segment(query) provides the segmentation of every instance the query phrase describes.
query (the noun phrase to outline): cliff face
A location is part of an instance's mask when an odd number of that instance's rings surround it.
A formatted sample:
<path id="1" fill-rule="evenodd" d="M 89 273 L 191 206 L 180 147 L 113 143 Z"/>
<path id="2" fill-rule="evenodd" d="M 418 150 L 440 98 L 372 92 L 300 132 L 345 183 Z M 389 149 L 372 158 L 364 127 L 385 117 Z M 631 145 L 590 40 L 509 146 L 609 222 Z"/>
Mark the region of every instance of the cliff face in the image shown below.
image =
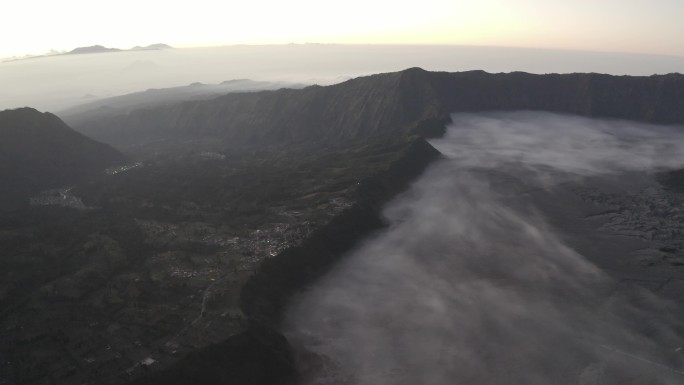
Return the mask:
<path id="1" fill-rule="evenodd" d="M 440 157 L 439 152 L 422 139 L 416 139 L 405 151 L 402 157 L 395 161 L 389 169 L 361 182 L 357 191 L 358 196 L 356 204 L 342 213 L 316 232 L 300 246 L 288 249 L 276 257 L 265 261 L 258 273 L 250 279 L 242 290 L 241 301 L 242 311 L 251 319 L 278 329 L 288 301 L 292 295 L 314 281 L 326 271 L 361 239 L 383 227 L 381 212 L 383 204 L 403 190 L 433 161 Z"/>
<path id="2" fill-rule="evenodd" d="M 284 337 L 277 332 L 291 298 L 322 275 L 363 238 L 384 226 L 381 216 L 381 209 L 384 203 L 403 190 L 432 162 L 439 158 L 440 154 L 423 139 L 415 139 L 406 148 L 401 155 L 387 170 L 361 181 L 357 189 L 357 199 L 354 205 L 341 213 L 326 225 L 314 232 L 302 245 L 288 249 L 264 262 L 243 288 L 240 298 L 242 311 L 248 318 L 246 330 L 223 341 L 191 354 L 167 369 L 132 383 L 132 385 L 152 384 L 234 384 L 238 385 L 261 384 L 292 384 L 297 382 L 293 353 Z"/>
<path id="3" fill-rule="evenodd" d="M 480 71 L 450 74 L 446 73 L 427 73 L 416 70 L 416 78 L 428 79 L 430 86 L 436 91 L 441 102 L 440 109 L 452 112 L 464 112 L 490 110 L 518 110 L 525 109 L 569 113 L 592 117 L 616 118 L 666 124 L 684 124 L 684 74 L 655 75 L 647 77 L 615 76 L 600 74 L 560 74 L 534 75 L 525 73 L 489 74 Z"/>
<path id="4" fill-rule="evenodd" d="M 42 189 L 73 183 L 86 176 L 110 166 L 124 162 L 125 158 L 121 153 L 109 146 L 95 141 L 73 130 L 56 116 L 49 113 L 42 113 L 30 108 L 0 111 L 0 208 L 13 206 L 26 198 L 26 194 L 34 193 Z"/>
<path id="5" fill-rule="evenodd" d="M 644 77 L 616 76 L 596 74 L 536 75 L 524 73 L 492 74 L 481 71 L 454 73 L 428 72 L 415 67 L 401 72 L 375 75 L 353 79 L 343 83 L 326 87 L 314 86 L 299 90 L 282 89 L 277 91 L 229 94 L 212 100 L 188 102 L 141 110 L 99 120 L 79 120 L 77 129 L 99 140 L 122 147 L 159 139 L 178 140 L 213 138 L 230 147 L 260 146 L 278 143 L 333 143 L 345 140 L 391 135 L 410 130 L 419 122 L 428 119 L 443 119 L 453 112 L 524 109 L 553 111 L 587 116 L 618 118 L 669 124 L 684 124 L 684 75 L 675 74 Z"/>

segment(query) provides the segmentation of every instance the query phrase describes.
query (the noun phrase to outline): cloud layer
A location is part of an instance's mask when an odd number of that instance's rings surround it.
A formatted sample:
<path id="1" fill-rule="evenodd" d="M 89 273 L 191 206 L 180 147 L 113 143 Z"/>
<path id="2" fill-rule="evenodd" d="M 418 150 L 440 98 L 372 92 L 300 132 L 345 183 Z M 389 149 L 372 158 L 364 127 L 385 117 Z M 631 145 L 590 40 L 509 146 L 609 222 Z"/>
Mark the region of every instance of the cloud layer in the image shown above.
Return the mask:
<path id="1" fill-rule="evenodd" d="M 312 290 L 301 297 L 290 313 L 286 332 L 302 356 L 301 365 L 309 383 L 334 384 L 610 384 L 682 383 L 684 377 L 679 349 L 683 343 L 676 330 L 682 326 L 675 316 L 678 308 L 637 287 L 629 293 L 615 291 L 615 281 L 568 245 L 536 206 L 533 195 L 511 193 L 513 185 L 546 190 L 580 178 L 684 166 L 683 136 L 672 128 L 531 112 L 453 115 L 455 125 L 434 145 L 450 158 L 432 166 L 412 188 L 389 205 L 384 212 L 391 225 L 387 230 L 362 245 Z"/>

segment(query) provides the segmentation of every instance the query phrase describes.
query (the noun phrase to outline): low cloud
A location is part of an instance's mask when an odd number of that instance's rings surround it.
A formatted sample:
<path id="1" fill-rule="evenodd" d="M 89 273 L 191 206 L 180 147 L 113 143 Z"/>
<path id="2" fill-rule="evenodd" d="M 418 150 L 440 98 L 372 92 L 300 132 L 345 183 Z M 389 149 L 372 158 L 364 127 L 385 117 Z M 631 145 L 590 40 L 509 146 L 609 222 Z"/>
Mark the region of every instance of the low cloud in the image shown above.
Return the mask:
<path id="1" fill-rule="evenodd" d="M 559 174 L 586 176 L 632 171 L 649 171 L 678 167 L 684 164 L 684 131 L 681 127 L 656 126 L 618 120 L 602 120 L 550 113 L 522 111 L 522 112 L 493 113 L 485 115 L 471 114 L 458 114 L 453 116 L 458 127 L 448 131 L 444 139 L 434 143 L 439 150 L 463 167 L 499 168 L 523 167 L 542 176 L 553 176 L 553 182 L 557 182 Z"/>
<path id="2" fill-rule="evenodd" d="M 454 115 L 454 126 L 434 145 L 449 158 L 434 165 L 409 190 L 386 207 L 385 212 L 390 228 L 362 245 L 310 291 L 302 296 L 290 312 L 285 332 L 302 356 L 301 365 L 308 384 L 540 384 L 680 384 L 684 379 L 679 321 L 674 315 L 680 308 L 636 286 L 630 292 L 616 291 L 615 280 L 570 246 L 535 204 L 534 194 L 517 194 L 511 186 L 551 190 L 568 181 L 684 166 L 683 137 L 674 127 L 657 127 L 619 121 L 596 120 L 537 112 Z"/>

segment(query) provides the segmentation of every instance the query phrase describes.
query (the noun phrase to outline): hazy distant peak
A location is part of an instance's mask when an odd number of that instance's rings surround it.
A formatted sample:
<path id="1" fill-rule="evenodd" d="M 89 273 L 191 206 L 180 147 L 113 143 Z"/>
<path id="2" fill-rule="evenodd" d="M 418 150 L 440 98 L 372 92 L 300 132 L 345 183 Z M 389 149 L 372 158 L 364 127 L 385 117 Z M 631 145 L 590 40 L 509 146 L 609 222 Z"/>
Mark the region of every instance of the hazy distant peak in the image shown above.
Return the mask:
<path id="1" fill-rule="evenodd" d="M 238 83 L 247 82 L 251 82 L 251 80 L 249 79 L 244 78 L 242 79 L 237 79 L 227 80 L 220 83 L 220 84 L 225 85 Z"/>
<path id="2" fill-rule="evenodd" d="M 471 74 L 476 75 L 474 74 L 484 75 L 488 75 L 491 73 L 484 70 L 476 69 L 478 70 L 473 70 L 463 71 L 463 73 Z M 520 73 L 529 74 L 528 72 L 522 71 L 511 71 L 510 73 L 516 74 L 514 73 Z"/>
<path id="3" fill-rule="evenodd" d="M 153 44 L 146 46 L 136 46 L 131 49 L 132 50 L 156 50 L 173 49 L 173 47 L 166 44 L 160 43 L 156 43 L 158 44 Z"/>
<path id="4" fill-rule="evenodd" d="M 153 44 L 146 46 L 136 46 L 129 50 L 124 50 L 117 48 L 108 48 L 101 45 L 97 45 L 86 47 L 80 47 L 73 50 L 66 54 L 83 54 L 92 53 L 115 52 L 127 51 L 148 50 L 159 50 L 170 49 L 174 48 L 166 44 L 159 43 L 157 44 Z"/>
<path id="5" fill-rule="evenodd" d="M 402 71 L 401 72 L 405 74 L 414 74 L 427 73 L 429 72 L 423 69 L 424 68 L 416 67 L 410 67 L 412 68 L 408 68 Z"/>
<path id="6" fill-rule="evenodd" d="M 425 79 L 430 76 L 430 72 L 418 67 L 412 67 L 399 72 L 399 75 L 402 80 L 417 81 L 421 81 Z"/>
<path id="7" fill-rule="evenodd" d="M 28 59 L 40 58 L 52 56 L 66 55 L 89 54 L 101 53 L 134 51 L 147 50 L 159 50 L 172 49 L 174 48 L 166 44 L 159 43 L 146 46 L 137 46 L 130 49 L 109 48 L 101 45 L 96 45 L 84 47 L 79 47 L 67 52 L 61 52 L 53 50 L 46 54 L 42 55 L 27 55 L 26 57 L 3 60 L 5 62 Z"/>
<path id="8" fill-rule="evenodd" d="M 80 47 L 76 48 L 70 51 L 65 54 L 89 54 L 94 53 L 113 52 L 117 52 L 122 50 L 115 48 L 108 48 L 101 45 L 95 45 L 87 47 Z"/>

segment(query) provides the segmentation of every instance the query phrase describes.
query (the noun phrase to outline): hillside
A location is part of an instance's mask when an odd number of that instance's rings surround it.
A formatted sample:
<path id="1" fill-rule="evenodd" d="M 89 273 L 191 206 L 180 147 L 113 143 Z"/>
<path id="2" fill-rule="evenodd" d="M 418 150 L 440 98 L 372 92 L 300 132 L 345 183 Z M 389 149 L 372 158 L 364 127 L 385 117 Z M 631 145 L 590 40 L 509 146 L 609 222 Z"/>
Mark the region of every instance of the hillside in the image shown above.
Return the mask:
<path id="1" fill-rule="evenodd" d="M 73 183 L 113 165 L 122 163 L 126 160 L 121 153 L 107 145 L 95 141 L 73 130 L 55 115 L 38 111 L 30 108 L 0 111 L 0 208 L 6 208 L 26 203 L 28 195 L 50 187 L 59 187 Z"/>
<path id="2" fill-rule="evenodd" d="M 617 118 L 667 124 L 684 123 L 684 75 L 675 74 L 644 77 L 614 76 L 597 74 L 535 75 L 524 73 L 492 74 L 481 71 L 454 73 L 430 72 L 415 68 L 400 72 L 375 75 L 353 79 L 333 86 L 314 86 L 299 90 L 285 89 L 267 92 L 230 94 L 211 100 L 169 104 L 161 107 L 143 109 L 103 119 L 80 120 L 74 127 L 90 136 L 121 148 L 156 140 L 178 141 L 208 138 L 221 141 L 227 147 L 259 146 L 280 143 L 333 143 L 343 140 L 375 137 L 411 131 L 418 122 L 428 119 L 444 120 L 452 112 L 532 109 L 576 114 L 585 116 Z"/>

